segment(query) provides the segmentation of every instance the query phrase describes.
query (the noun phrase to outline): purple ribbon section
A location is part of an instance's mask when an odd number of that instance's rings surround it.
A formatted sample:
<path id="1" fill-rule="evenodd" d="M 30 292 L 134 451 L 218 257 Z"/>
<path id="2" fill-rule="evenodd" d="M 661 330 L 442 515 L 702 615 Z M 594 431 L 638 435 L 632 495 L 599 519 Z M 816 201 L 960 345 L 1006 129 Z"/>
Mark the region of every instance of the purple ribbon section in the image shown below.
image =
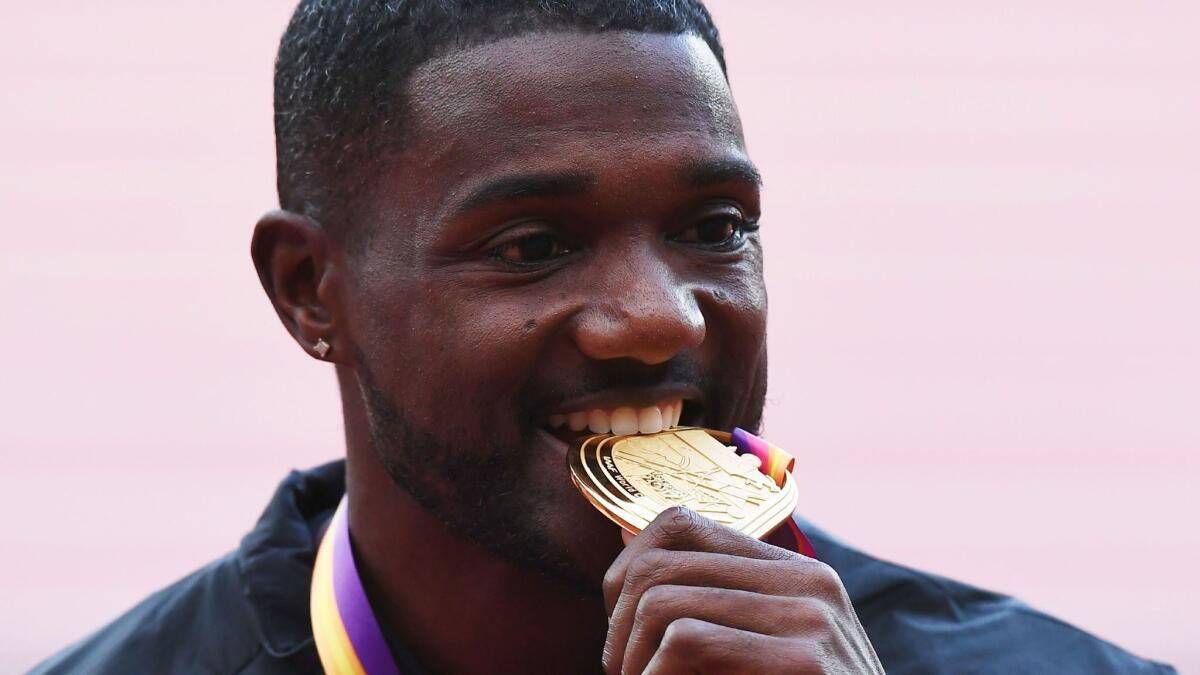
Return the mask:
<path id="1" fill-rule="evenodd" d="M 334 521 L 334 531 L 332 570 L 335 600 L 343 625 L 355 652 L 367 675 L 400 675 L 396 665 L 372 610 L 356 567 L 350 540 L 349 525 L 348 500 L 344 500 Z"/>
<path id="2" fill-rule="evenodd" d="M 769 544 L 795 552 L 799 552 L 798 546 L 795 536 L 792 531 L 790 526 L 794 524 L 794 520 L 792 523 L 786 522 L 782 524 L 767 536 L 764 540 Z"/>

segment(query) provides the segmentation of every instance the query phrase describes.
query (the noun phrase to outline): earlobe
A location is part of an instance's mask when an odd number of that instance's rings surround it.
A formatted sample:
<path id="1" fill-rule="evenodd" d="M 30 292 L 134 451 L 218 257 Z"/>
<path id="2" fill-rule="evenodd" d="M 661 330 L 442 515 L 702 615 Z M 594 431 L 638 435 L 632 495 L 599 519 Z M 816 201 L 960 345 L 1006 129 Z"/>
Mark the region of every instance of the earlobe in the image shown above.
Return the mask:
<path id="1" fill-rule="evenodd" d="M 274 210 L 262 216 L 256 225 L 251 244 L 251 254 L 261 282 L 280 319 L 298 344 L 315 358 L 337 362 L 340 356 L 333 308 L 329 306 L 330 299 L 338 295 L 329 285 L 337 276 L 332 267 L 328 234 L 316 223 L 303 215 L 283 210 Z"/>

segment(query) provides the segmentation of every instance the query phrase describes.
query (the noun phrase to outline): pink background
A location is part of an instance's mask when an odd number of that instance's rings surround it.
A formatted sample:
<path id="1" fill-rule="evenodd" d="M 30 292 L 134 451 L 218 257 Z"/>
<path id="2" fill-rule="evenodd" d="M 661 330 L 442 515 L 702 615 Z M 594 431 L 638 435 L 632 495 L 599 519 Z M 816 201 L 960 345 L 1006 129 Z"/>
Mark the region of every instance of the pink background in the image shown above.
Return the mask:
<path id="1" fill-rule="evenodd" d="M 1144 655 L 1200 669 L 1195 602 L 1200 596 L 1200 543 L 1195 494 L 1200 466 L 1200 45 L 1196 2 L 824 3 L 713 0 L 753 152 L 765 175 L 773 378 L 768 435 L 799 455 L 806 511 L 828 529 L 876 554 L 1012 593 Z M 0 672 L 23 668 L 96 627 L 146 594 L 236 545 L 286 470 L 334 458 L 342 446 L 331 370 L 304 357 L 284 335 L 258 287 L 247 253 L 251 224 L 274 201 L 270 86 L 273 51 L 290 11 L 290 2 L 6 2 L 0 76 L 1 308 L 5 365 L 0 385 L 1 511 L 8 520 L 0 546 Z"/>

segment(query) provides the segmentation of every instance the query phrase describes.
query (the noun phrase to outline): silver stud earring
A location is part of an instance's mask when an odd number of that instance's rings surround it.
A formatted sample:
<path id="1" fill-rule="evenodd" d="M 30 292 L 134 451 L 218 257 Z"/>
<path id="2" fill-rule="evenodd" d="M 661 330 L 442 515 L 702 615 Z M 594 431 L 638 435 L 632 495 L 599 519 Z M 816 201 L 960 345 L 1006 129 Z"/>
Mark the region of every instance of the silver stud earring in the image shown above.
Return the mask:
<path id="1" fill-rule="evenodd" d="M 331 345 L 323 338 L 319 338 L 313 347 L 320 358 L 324 359 L 327 354 L 331 349 Z"/>

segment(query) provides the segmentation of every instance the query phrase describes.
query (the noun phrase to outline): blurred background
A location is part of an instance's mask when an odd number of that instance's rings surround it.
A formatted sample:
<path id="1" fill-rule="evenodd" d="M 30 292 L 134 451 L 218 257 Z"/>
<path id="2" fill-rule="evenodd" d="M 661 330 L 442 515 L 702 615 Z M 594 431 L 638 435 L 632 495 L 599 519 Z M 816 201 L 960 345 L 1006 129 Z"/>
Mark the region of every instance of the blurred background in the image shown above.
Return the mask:
<path id="1" fill-rule="evenodd" d="M 771 297 L 772 381 L 766 435 L 797 454 L 805 513 L 824 528 L 874 554 L 1015 595 L 1142 655 L 1200 670 L 1195 603 L 1200 597 L 1200 529 L 1196 525 L 1200 460 L 1200 3 L 1072 1 L 852 3 L 710 0 L 724 38 L 752 153 L 766 176 L 764 232 Z M 147 594 L 237 545 L 286 471 L 338 457 L 343 449 L 333 370 L 304 356 L 283 332 L 259 287 L 247 251 L 256 216 L 275 205 L 271 86 L 273 54 L 292 1 L 4 2 L 0 79 L 0 309 L 5 364 L 0 377 L 1 512 L 9 519 L 0 548 L 0 672 L 19 671 L 91 631 Z"/>

